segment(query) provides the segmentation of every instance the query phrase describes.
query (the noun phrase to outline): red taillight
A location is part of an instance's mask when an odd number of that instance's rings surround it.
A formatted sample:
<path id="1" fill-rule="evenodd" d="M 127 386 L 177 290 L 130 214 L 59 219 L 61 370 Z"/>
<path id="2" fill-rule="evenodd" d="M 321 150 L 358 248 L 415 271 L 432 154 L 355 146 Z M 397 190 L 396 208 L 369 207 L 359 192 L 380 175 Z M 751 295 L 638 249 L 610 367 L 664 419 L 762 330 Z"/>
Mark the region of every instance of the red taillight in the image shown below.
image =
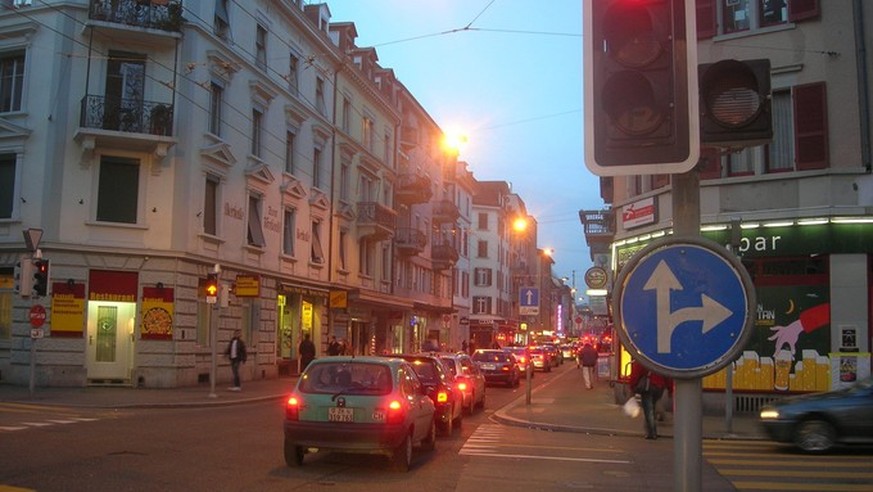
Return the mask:
<path id="1" fill-rule="evenodd" d="M 296 421 L 299 419 L 299 412 L 300 402 L 297 397 L 292 395 L 288 399 L 286 403 L 285 412 L 285 416 L 287 420 L 291 420 Z"/>
<path id="2" fill-rule="evenodd" d="M 506 372 L 510 371 L 510 367 L 508 366 L 502 366 L 501 369 L 502 371 L 506 371 Z"/>
<path id="3" fill-rule="evenodd" d="M 388 405 L 388 409 L 387 422 L 393 424 L 402 423 L 405 418 L 405 411 L 403 406 L 401 402 L 397 400 L 392 400 Z"/>
<path id="4" fill-rule="evenodd" d="M 458 388 L 462 391 L 466 391 L 467 389 L 467 384 L 463 382 L 459 382 L 461 383 L 458 383 Z"/>
<path id="5" fill-rule="evenodd" d="M 525 364 L 526 360 L 527 359 L 523 356 L 522 356 L 518 358 L 520 363 L 521 364 Z"/>
<path id="6" fill-rule="evenodd" d="M 437 402 L 440 403 L 444 403 L 448 401 L 448 395 L 445 391 L 441 391 L 437 393 Z"/>

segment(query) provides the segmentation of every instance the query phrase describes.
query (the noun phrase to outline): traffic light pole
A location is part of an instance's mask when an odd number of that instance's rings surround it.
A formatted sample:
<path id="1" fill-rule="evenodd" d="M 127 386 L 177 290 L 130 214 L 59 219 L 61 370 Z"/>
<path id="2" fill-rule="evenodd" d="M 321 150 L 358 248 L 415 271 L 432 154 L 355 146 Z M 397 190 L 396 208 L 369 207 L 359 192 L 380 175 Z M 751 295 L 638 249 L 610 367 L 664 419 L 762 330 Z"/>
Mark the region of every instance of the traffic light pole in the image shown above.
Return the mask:
<path id="1" fill-rule="evenodd" d="M 675 380 L 674 409 L 674 490 L 678 492 L 701 492 L 702 475 L 702 378 L 695 378 Z M 699 176 L 696 168 L 686 173 L 672 175 L 672 198 L 674 235 L 678 237 L 700 236 L 700 207 Z"/>

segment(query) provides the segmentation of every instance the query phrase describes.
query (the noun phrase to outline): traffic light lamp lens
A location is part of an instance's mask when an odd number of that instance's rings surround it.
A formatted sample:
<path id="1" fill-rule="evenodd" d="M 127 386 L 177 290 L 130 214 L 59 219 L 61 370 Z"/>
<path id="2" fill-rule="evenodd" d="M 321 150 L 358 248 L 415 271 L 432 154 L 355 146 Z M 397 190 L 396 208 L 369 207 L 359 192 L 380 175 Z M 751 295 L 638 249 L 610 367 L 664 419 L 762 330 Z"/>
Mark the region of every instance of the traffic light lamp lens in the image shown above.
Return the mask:
<path id="1" fill-rule="evenodd" d="M 629 68 L 640 68 L 653 64 L 664 51 L 664 48 L 654 33 L 652 19 L 648 10 L 637 3 L 630 3 L 618 4 L 606 14 L 604 33 L 606 46 L 604 47 L 617 62 Z"/>
<path id="2" fill-rule="evenodd" d="M 725 60 L 709 67 L 703 77 L 701 85 L 703 109 L 714 122 L 729 128 L 737 128 L 745 126 L 756 119 L 762 110 L 762 99 L 755 74 L 751 71 L 747 65 L 733 60 Z"/>
<path id="3" fill-rule="evenodd" d="M 653 88 L 647 79 L 638 72 L 624 71 L 613 75 L 607 82 L 607 87 L 611 88 L 604 93 L 604 98 L 602 102 L 604 111 L 610 115 L 611 122 L 623 133 L 629 136 L 649 135 L 660 128 L 665 118 L 665 112 L 663 108 L 658 108 Z"/>

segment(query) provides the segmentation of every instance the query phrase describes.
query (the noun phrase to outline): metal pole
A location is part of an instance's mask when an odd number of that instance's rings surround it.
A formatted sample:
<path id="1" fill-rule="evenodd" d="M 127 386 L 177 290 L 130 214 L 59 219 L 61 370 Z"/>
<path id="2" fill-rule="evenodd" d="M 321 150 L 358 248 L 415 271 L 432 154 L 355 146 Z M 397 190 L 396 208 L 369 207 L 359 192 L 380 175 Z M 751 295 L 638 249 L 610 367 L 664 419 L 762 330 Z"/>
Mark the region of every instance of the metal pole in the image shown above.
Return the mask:
<path id="1" fill-rule="evenodd" d="M 690 379 L 676 379 L 675 386 L 674 456 L 674 487 L 676 492 L 701 492 L 702 473 L 702 379 L 698 377 Z M 685 173 L 672 175 L 672 200 L 674 233 L 677 237 L 700 236 L 700 208 L 699 175 L 695 169 Z"/>
<path id="2" fill-rule="evenodd" d="M 35 356 L 36 352 L 35 348 L 36 344 L 36 339 L 33 337 L 31 337 L 30 352 L 30 366 L 29 389 L 29 394 L 31 398 L 34 396 L 35 388 Z"/>
<path id="3" fill-rule="evenodd" d="M 208 325 L 210 330 L 211 358 L 210 390 L 209 397 L 212 398 L 217 398 L 216 389 L 217 365 L 217 344 L 218 342 L 216 322 L 217 303 L 208 310 L 209 321 Z"/>
<path id="4" fill-rule="evenodd" d="M 529 354 L 528 355 L 525 362 L 527 366 L 526 371 L 526 405 L 531 405 L 532 382 L 533 365 L 531 362 Z"/>

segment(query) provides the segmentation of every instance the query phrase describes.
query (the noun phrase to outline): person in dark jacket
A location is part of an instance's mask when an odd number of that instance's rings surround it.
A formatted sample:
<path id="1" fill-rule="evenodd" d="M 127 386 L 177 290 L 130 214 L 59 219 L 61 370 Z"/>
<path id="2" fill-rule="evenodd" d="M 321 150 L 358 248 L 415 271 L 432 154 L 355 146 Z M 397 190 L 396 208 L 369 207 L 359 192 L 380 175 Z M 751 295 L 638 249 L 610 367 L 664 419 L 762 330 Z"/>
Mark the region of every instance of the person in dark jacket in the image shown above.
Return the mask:
<path id="1" fill-rule="evenodd" d="M 337 340 L 336 336 L 332 336 L 327 348 L 327 355 L 332 356 L 340 355 L 342 351 L 342 348 L 340 344 Z"/>
<path id="2" fill-rule="evenodd" d="M 232 391 L 241 391 L 241 386 L 239 372 L 239 368 L 240 364 L 246 362 L 247 358 L 247 354 L 246 347 L 241 338 L 241 331 L 237 329 L 234 332 L 233 336 L 226 349 L 225 354 L 230 360 L 233 377 L 233 386 L 229 389 Z"/>
<path id="3" fill-rule="evenodd" d="M 593 385 L 595 373 L 595 369 L 598 358 L 598 353 L 591 343 L 586 342 L 583 346 L 579 353 L 580 364 L 581 366 L 583 378 L 586 388 L 589 390 L 593 389 Z"/>
<path id="4" fill-rule="evenodd" d="M 669 388 L 673 384 L 669 378 L 647 369 L 640 363 L 636 359 L 632 362 L 629 386 L 635 394 L 640 395 L 645 421 L 646 439 L 657 439 L 657 419 L 655 413 L 655 403 L 662 397 L 664 390 Z"/>
<path id="5" fill-rule="evenodd" d="M 316 353 L 315 345 L 310 339 L 310 334 L 305 334 L 303 339 L 300 343 L 298 349 L 300 360 L 300 365 L 299 370 L 301 374 L 304 371 L 312 360 L 314 360 Z"/>

